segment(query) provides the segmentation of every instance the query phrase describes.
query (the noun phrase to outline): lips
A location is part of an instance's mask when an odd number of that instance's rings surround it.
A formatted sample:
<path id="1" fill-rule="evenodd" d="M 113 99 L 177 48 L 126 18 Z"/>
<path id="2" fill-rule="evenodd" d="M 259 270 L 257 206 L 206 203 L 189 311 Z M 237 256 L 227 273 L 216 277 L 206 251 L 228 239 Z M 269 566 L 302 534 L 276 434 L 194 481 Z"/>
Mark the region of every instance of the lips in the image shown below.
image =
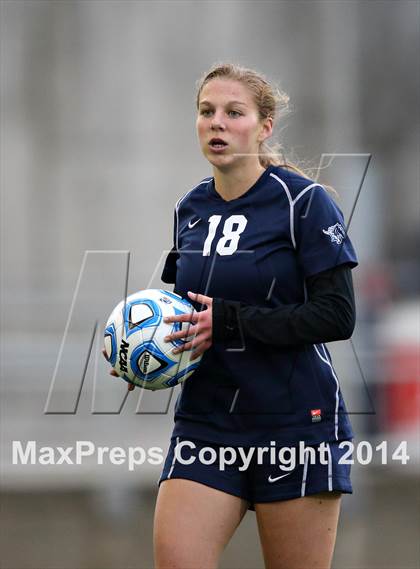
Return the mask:
<path id="1" fill-rule="evenodd" d="M 227 146 L 227 144 L 223 139 L 217 138 L 213 138 L 209 141 L 209 145 L 213 147 L 222 147 Z"/>

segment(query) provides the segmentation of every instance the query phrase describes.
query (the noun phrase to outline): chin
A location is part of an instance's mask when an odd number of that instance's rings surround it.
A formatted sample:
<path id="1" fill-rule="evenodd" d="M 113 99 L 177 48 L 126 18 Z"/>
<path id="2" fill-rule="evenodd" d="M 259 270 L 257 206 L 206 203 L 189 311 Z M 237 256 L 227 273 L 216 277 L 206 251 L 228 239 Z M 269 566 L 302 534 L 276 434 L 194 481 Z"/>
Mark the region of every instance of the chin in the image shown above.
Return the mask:
<path id="1" fill-rule="evenodd" d="M 215 169 L 216 168 L 221 171 L 227 171 L 231 169 L 233 165 L 232 162 L 221 161 L 215 160 L 209 160 L 209 161 Z"/>
<path id="2" fill-rule="evenodd" d="M 205 154 L 205 157 L 212 165 L 221 169 L 225 167 L 227 167 L 231 166 L 234 162 L 235 161 L 231 155 L 226 156 L 209 154 Z"/>

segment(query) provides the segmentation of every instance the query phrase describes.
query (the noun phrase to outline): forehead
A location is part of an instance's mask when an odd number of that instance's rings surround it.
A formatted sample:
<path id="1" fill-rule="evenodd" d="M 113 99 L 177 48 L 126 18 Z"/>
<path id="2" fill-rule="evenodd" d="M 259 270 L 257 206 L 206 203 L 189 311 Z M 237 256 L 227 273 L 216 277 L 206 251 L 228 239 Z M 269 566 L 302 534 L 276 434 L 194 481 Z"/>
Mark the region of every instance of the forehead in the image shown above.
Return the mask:
<path id="1" fill-rule="evenodd" d="M 212 104 L 226 104 L 232 101 L 241 102 L 250 107 L 255 107 L 255 105 L 252 94 L 248 88 L 242 83 L 238 81 L 230 79 L 215 78 L 209 81 L 203 88 L 201 92 L 199 102 L 201 103 L 208 102 Z"/>

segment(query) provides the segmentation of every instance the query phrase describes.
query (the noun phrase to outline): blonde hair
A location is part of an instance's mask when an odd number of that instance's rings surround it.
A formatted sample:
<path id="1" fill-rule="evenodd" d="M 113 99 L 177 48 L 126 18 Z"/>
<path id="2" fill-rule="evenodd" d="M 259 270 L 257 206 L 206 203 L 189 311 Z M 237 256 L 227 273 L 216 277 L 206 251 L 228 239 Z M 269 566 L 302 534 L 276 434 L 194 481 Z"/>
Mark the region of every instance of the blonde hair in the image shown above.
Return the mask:
<path id="1" fill-rule="evenodd" d="M 197 91 L 196 102 L 197 110 L 199 107 L 200 95 L 205 85 L 214 78 L 224 78 L 234 80 L 240 82 L 246 86 L 252 94 L 259 113 L 260 121 L 269 118 L 273 118 L 273 124 L 281 113 L 282 117 L 290 112 L 289 105 L 289 96 L 277 87 L 273 87 L 263 75 L 251 69 L 230 63 L 217 63 L 197 81 Z M 296 171 L 297 173 L 306 178 L 311 177 L 300 167 L 295 163 L 285 160 L 284 151 L 282 145 L 278 142 L 270 145 L 265 141 L 260 145 L 259 152 L 259 160 L 261 165 L 265 168 L 271 165 L 279 166 Z"/>

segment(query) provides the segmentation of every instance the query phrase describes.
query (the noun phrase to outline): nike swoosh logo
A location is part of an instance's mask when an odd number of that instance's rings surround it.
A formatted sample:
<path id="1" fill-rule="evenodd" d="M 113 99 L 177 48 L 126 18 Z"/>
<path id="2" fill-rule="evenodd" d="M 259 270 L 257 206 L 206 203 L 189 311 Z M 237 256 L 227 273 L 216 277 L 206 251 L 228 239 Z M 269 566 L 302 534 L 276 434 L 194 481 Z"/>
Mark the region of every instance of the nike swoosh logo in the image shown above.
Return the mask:
<path id="1" fill-rule="evenodd" d="M 202 218 L 198 218 L 198 220 L 197 220 L 193 223 L 190 221 L 188 224 L 188 228 L 193 228 L 201 219 Z"/>
<path id="2" fill-rule="evenodd" d="M 291 474 L 294 471 L 292 471 L 277 477 L 271 477 L 271 474 L 268 478 L 268 482 L 272 483 L 277 481 Z"/>

